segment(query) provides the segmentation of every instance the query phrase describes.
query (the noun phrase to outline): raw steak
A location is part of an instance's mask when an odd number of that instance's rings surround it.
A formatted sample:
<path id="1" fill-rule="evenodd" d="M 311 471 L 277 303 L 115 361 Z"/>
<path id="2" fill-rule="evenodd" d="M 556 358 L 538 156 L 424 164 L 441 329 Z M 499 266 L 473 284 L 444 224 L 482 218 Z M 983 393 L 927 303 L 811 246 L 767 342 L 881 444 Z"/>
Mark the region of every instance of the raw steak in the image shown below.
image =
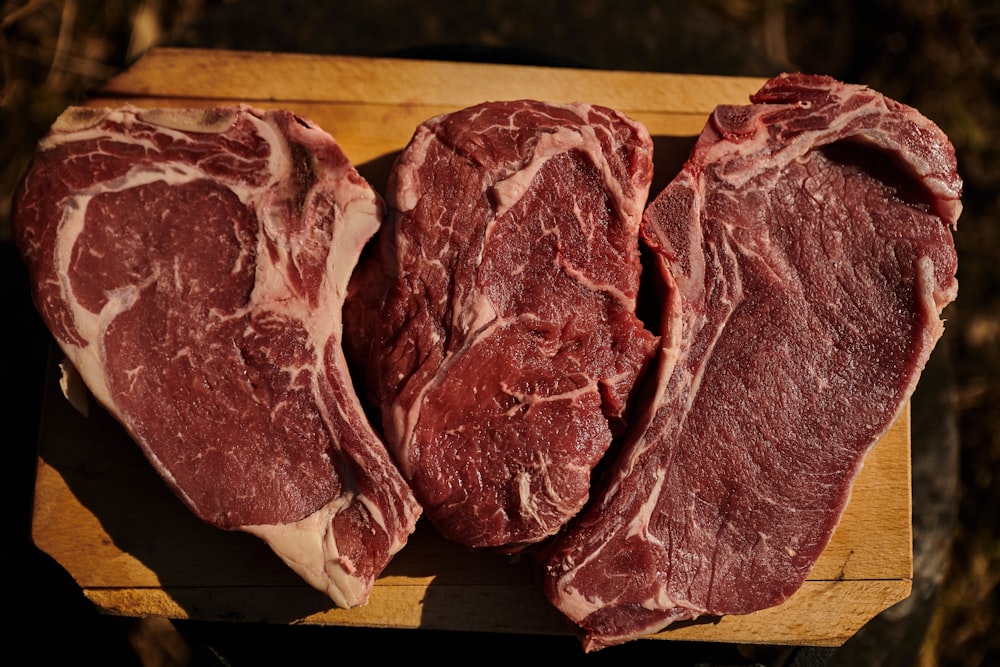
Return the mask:
<path id="1" fill-rule="evenodd" d="M 382 409 L 384 435 L 429 518 L 446 537 L 466 545 L 512 552 L 550 536 L 581 509 L 588 497 L 591 471 L 611 443 L 613 427 L 622 422 L 633 385 L 654 352 L 655 339 L 634 315 L 640 274 L 638 228 L 652 175 L 652 142 L 644 127 L 609 109 L 580 104 L 564 106 L 523 100 L 486 103 L 431 119 L 420 126 L 394 166 L 386 196 L 391 214 L 373 263 L 360 268 L 355 306 L 369 317 L 353 336 L 367 361 L 371 390 Z"/>
<path id="2" fill-rule="evenodd" d="M 332 138 L 310 122 L 286 111 L 262 112 L 245 107 L 205 110 L 140 110 L 126 107 L 118 110 L 72 108 L 62 115 L 44 140 L 15 197 L 14 232 L 31 274 L 37 306 L 60 346 L 95 396 L 127 429 L 160 474 L 196 515 L 217 527 L 255 533 L 306 580 L 346 608 L 365 602 L 375 577 L 407 540 L 421 510 L 364 414 L 349 377 L 341 345 L 341 309 L 348 281 L 362 247 L 381 224 L 382 202 L 358 174 Z"/>
<path id="3" fill-rule="evenodd" d="M 596 649 L 651 633 L 677 621 L 708 615 L 743 614 L 778 604 L 799 588 L 832 534 L 866 452 L 890 426 L 910 395 L 942 328 L 940 312 L 956 295 L 956 255 L 951 234 L 961 210 L 960 186 L 953 149 L 939 128 L 913 110 L 866 88 L 815 76 L 785 75 L 769 81 L 745 106 L 722 106 L 714 111 L 683 170 L 645 211 L 641 235 L 654 254 L 666 286 L 654 396 L 623 449 L 613 480 L 545 560 L 547 596 L 585 632 L 585 648 Z"/>

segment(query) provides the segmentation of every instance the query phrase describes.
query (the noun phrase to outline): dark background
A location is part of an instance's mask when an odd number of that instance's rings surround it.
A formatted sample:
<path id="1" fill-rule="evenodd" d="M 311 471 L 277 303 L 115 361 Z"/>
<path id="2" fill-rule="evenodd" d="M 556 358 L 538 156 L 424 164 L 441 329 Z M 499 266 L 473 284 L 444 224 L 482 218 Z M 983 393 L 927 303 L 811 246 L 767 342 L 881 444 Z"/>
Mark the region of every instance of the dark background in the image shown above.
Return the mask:
<path id="1" fill-rule="evenodd" d="M 675 0 L 479 1 L 473 10 L 444 0 L 284 3 L 243 0 L 121 0 L 106 2 L 3 0 L 0 51 L 3 67 L 0 119 L 0 259 L 4 349 L 0 374 L 7 386 L 2 442 L 11 458 L 3 471 L 11 499 L 13 562 L 6 609 L 16 620 L 5 628 L 12 656 L 26 648 L 31 663 L 260 665 L 408 657 L 528 659 L 543 652 L 585 662 L 651 658 L 666 664 L 871 665 L 988 665 L 1000 662 L 997 587 L 1000 570 L 997 475 L 1000 470 L 1000 193 L 1000 3 L 959 0 L 706 1 L 695 6 Z M 10 196 L 36 143 L 59 112 L 156 45 L 363 55 L 388 55 L 650 71 L 769 76 L 789 69 L 828 74 L 845 81 L 866 84 L 917 108 L 943 128 L 955 144 L 965 185 L 965 209 L 956 238 L 960 260 L 958 301 L 946 310 L 947 328 L 914 398 L 914 591 L 911 598 L 883 614 L 841 649 L 760 648 L 642 641 L 583 657 L 573 639 L 436 632 L 267 627 L 115 618 L 97 614 L 65 572 L 32 546 L 30 536 L 31 495 L 44 366 L 51 339 L 30 305 L 26 275 L 9 236 Z"/>

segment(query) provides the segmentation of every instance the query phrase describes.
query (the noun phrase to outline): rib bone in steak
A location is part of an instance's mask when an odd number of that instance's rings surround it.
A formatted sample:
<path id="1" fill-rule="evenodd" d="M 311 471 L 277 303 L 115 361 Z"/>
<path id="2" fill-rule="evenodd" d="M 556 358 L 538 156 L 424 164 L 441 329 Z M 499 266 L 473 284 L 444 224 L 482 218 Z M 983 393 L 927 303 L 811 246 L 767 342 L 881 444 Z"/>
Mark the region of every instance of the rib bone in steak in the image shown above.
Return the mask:
<path id="1" fill-rule="evenodd" d="M 865 453 L 895 421 L 942 330 L 940 311 L 956 296 L 956 255 L 951 234 L 959 216 L 961 187 L 952 147 L 940 130 L 917 112 L 865 88 L 814 76 L 786 75 L 769 81 L 746 105 L 716 108 L 680 175 L 648 207 L 641 229 L 667 285 L 654 397 L 616 464 L 616 475 L 593 506 L 548 555 L 546 589 L 551 601 L 586 632 L 585 647 L 595 649 L 656 631 L 673 622 L 700 616 L 745 613 L 776 605 L 800 587 L 835 528 Z"/>
<path id="2" fill-rule="evenodd" d="M 393 168 L 386 196 L 391 212 L 376 260 L 359 268 L 358 301 L 368 313 L 368 323 L 355 337 L 371 348 L 367 355 L 374 395 L 382 406 L 384 435 L 431 521 L 446 537 L 467 545 L 513 551 L 551 535 L 582 507 L 588 496 L 591 471 L 612 441 L 612 425 L 621 422 L 631 390 L 654 350 L 655 339 L 634 315 L 640 275 L 638 229 L 652 174 L 651 140 L 644 127 L 611 110 L 583 104 L 561 106 L 523 100 L 485 103 L 431 119 L 420 126 Z"/>
<path id="3" fill-rule="evenodd" d="M 61 347 L 95 396 L 128 430 L 158 471 L 195 514 L 218 527 L 255 533 L 309 582 L 344 607 L 364 603 L 375 577 L 406 541 L 421 510 L 368 421 L 353 390 L 341 347 L 341 309 L 349 277 L 363 246 L 381 223 L 382 203 L 327 133 L 288 111 L 263 112 L 241 107 L 203 111 L 69 109 L 46 136 L 17 194 L 14 224 L 18 243 L 31 272 L 36 305 Z"/>

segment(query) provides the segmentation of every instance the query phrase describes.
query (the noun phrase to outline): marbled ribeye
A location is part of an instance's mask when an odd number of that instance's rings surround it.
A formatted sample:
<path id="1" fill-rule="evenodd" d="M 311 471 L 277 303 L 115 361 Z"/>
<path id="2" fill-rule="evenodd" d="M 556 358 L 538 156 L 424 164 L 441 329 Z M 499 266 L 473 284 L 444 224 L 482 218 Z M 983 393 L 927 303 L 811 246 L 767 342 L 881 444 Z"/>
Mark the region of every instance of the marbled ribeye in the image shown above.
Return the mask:
<path id="1" fill-rule="evenodd" d="M 411 534 L 421 509 L 367 419 L 352 386 L 341 345 L 341 311 L 348 280 L 363 245 L 380 226 L 383 205 L 330 136 L 310 122 L 287 111 L 262 112 L 246 107 L 200 110 L 69 109 L 43 141 L 17 193 L 13 223 L 17 243 L 29 267 L 36 305 L 60 346 L 95 396 L 126 428 L 161 475 L 197 516 L 218 527 L 255 533 L 304 578 L 345 608 L 364 603 L 374 580 Z"/>
<path id="2" fill-rule="evenodd" d="M 643 126 L 609 109 L 584 104 L 560 105 L 522 100 L 484 103 L 423 122 L 394 166 L 386 194 L 390 215 L 370 264 L 359 266 L 350 325 L 380 411 L 386 440 L 430 519 L 446 537 L 467 545 L 513 551 L 552 536 L 588 499 L 592 470 L 612 442 L 613 430 L 622 423 L 633 387 L 653 352 L 655 338 L 634 315 L 640 274 L 638 228 L 652 177 L 652 140 Z"/>
<path id="3" fill-rule="evenodd" d="M 682 171 L 648 207 L 641 230 L 666 284 L 655 390 L 616 464 L 616 475 L 586 514 L 558 541 L 545 560 L 547 595 L 583 631 L 588 649 L 619 643 L 701 615 L 741 614 L 776 605 L 799 588 L 833 532 L 865 454 L 891 424 L 910 395 L 942 328 L 940 311 L 956 297 L 956 254 L 951 231 L 959 218 L 961 186 L 953 149 L 943 132 L 916 111 L 868 89 L 817 76 L 787 75 L 770 80 L 746 105 L 716 108 Z"/>

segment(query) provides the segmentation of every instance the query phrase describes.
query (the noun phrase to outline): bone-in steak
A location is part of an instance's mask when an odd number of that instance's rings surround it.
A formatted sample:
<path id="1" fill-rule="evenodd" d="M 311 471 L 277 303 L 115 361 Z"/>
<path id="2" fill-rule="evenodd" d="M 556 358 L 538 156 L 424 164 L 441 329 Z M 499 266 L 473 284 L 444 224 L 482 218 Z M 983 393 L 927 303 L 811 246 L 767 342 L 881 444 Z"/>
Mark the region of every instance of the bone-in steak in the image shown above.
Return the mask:
<path id="1" fill-rule="evenodd" d="M 654 397 L 616 464 L 616 475 L 593 506 L 553 548 L 545 562 L 547 596 L 586 633 L 585 646 L 592 650 L 650 633 L 677 621 L 703 616 L 746 613 L 778 604 L 800 587 L 835 528 L 865 454 L 899 414 L 942 330 L 940 311 L 956 296 L 956 255 L 951 232 L 959 217 L 961 188 L 952 147 L 940 129 L 917 112 L 868 89 L 817 76 L 785 75 L 769 81 L 745 106 L 721 106 L 712 115 L 683 170 L 646 210 L 642 231 L 667 285 Z"/>
<path id="2" fill-rule="evenodd" d="M 197 516 L 221 528 L 243 530 L 260 536 L 303 577 L 343 607 L 364 603 L 374 579 L 409 537 L 421 509 L 364 414 L 350 381 L 341 346 L 341 309 L 349 277 L 363 245 L 380 226 L 382 202 L 358 174 L 333 139 L 310 122 L 286 111 L 261 112 L 245 107 L 197 111 L 125 109 L 114 110 L 69 109 L 44 140 L 16 195 L 14 225 L 17 242 L 31 272 L 36 304 L 60 346 L 95 396 L 127 429 L 161 475 Z"/>
<path id="3" fill-rule="evenodd" d="M 655 339 L 634 315 L 640 274 L 638 228 L 652 175 L 652 142 L 644 127 L 609 109 L 582 104 L 563 106 L 521 100 L 485 103 L 431 119 L 420 126 L 394 166 L 386 195 L 391 213 L 372 263 L 359 268 L 353 337 L 366 364 L 372 393 L 381 407 L 385 437 L 430 519 L 446 537 L 467 545 L 512 551 L 554 534 L 588 499 L 591 471 L 611 443 L 613 429 L 621 424 L 633 386 L 653 352 Z"/>

